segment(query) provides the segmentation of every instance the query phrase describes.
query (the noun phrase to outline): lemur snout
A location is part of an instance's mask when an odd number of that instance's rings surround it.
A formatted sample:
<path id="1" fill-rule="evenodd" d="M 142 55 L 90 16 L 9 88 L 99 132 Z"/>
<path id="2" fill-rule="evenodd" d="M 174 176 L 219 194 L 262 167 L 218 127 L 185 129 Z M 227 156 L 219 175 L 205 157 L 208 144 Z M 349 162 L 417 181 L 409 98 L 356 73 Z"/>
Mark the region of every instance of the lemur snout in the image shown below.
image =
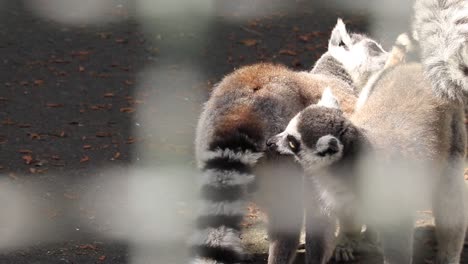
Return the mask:
<path id="1" fill-rule="evenodd" d="M 272 151 L 276 151 L 278 147 L 275 140 L 275 137 L 271 137 L 273 138 L 268 139 L 266 143 L 266 145 L 268 149 L 268 150 Z"/>

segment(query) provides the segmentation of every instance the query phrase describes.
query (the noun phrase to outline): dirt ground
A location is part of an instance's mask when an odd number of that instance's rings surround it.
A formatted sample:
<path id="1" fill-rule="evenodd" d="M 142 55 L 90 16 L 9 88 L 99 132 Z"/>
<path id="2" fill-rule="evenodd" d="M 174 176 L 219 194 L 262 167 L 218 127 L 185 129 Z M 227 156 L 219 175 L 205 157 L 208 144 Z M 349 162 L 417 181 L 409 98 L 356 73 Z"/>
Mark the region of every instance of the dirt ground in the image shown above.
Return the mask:
<path id="1" fill-rule="evenodd" d="M 73 11 L 77 6 L 66 6 L 59 19 L 42 15 L 30 5 L 35 2 L 41 2 L 39 9 L 48 14 L 55 1 L 0 1 L 0 211 L 0 264 L 125 263 L 155 263 L 154 259 L 135 260 L 135 243 L 120 234 L 125 232 L 115 226 L 125 214 L 115 215 L 111 211 L 125 206 L 127 194 L 118 178 L 134 168 L 172 164 L 193 168 L 192 142 L 198 114 L 213 85 L 237 67 L 263 61 L 282 63 L 296 70 L 308 70 L 326 49 L 328 36 L 338 16 L 343 18 L 351 30 L 374 33 L 388 47 L 399 33 L 408 29 L 410 4 L 402 1 L 398 11 L 387 9 L 384 13 L 372 8 L 386 1 L 355 1 L 356 9 L 340 1 L 241 0 L 235 4 L 229 0 L 221 0 L 205 8 L 190 5 L 181 13 L 171 11 L 170 7 L 151 9 L 144 6 L 142 1 L 122 0 L 107 0 L 103 12 L 108 20 L 104 23 L 92 23 L 92 19 L 78 20 L 71 24 L 63 21 L 77 17 Z M 431 263 L 435 245 L 430 217 L 422 213 L 418 221 L 415 240 L 416 263 Z M 246 247 L 254 256 L 253 263 L 265 263 L 267 242 L 261 218 L 253 216 L 244 236 Z M 190 212 L 190 197 L 169 206 Z M 381 257 L 374 255 L 361 256 L 356 263 L 378 263 Z M 109 177 L 118 184 L 114 189 L 105 189 L 98 180 Z M 184 245 L 176 245 L 164 254 L 184 256 Z M 181 192 L 193 189 L 193 180 L 182 183 Z M 86 16 L 102 10 L 97 7 L 86 10 Z M 303 253 L 300 249 L 296 263 L 303 263 Z M 94 197 L 105 197 L 104 207 Z M 25 214 L 17 214 L 20 206 L 27 209 Z M 468 263 L 467 248 L 462 263 Z"/>

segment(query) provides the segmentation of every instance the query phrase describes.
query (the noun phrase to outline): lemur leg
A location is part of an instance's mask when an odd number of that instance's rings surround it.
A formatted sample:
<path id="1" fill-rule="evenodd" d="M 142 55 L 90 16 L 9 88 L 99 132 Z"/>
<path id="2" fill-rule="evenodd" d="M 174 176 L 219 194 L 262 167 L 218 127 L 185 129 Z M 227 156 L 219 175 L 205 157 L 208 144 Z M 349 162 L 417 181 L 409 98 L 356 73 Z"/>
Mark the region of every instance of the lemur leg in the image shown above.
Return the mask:
<path id="1" fill-rule="evenodd" d="M 354 215 L 350 215 L 340 214 L 339 219 L 339 225 L 340 227 L 333 256 L 337 262 L 346 262 L 354 260 L 354 254 L 358 249 L 360 243 L 362 245 L 364 236 L 361 232 L 362 228 L 362 224 L 360 220 Z"/>
<path id="2" fill-rule="evenodd" d="M 407 216 L 403 215 L 396 218 L 391 221 L 385 221 L 385 225 L 379 225 L 379 232 L 382 244 L 384 259 L 385 264 L 412 264 L 413 246 L 414 218 L 408 214 Z"/>
<path id="3" fill-rule="evenodd" d="M 268 234 L 270 242 L 269 251 L 268 264 L 279 264 L 292 263 L 296 255 L 298 244 L 299 246 L 300 235 L 304 218 L 303 211 L 302 200 L 297 200 L 297 203 L 288 203 L 288 204 L 280 202 L 277 206 L 271 207 L 268 211 L 268 216 L 269 220 L 268 227 Z M 291 201 L 290 196 L 287 200 Z"/>
<path id="4" fill-rule="evenodd" d="M 333 253 L 335 243 L 336 219 L 337 219 L 333 212 L 328 212 L 324 207 L 323 209 L 318 197 L 319 192 L 312 183 L 308 182 L 306 185 L 306 222 L 306 264 L 324 264 L 328 262 Z"/>
<path id="5" fill-rule="evenodd" d="M 303 194 L 303 173 L 299 166 L 292 160 L 279 161 L 262 168 L 262 182 L 258 185 L 264 190 L 260 192 L 262 202 L 261 205 L 264 209 L 268 217 L 268 234 L 270 243 L 269 250 L 268 264 L 285 264 L 292 263 L 296 255 L 298 245 L 304 217 Z"/>
<path id="6" fill-rule="evenodd" d="M 463 165 L 465 156 L 466 134 L 464 125 L 460 118 L 454 118 L 452 122 L 452 147 L 449 159 L 449 164 L 439 182 L 435 184 L 434 190 L 433 211 L 435 219 L 436 229 L 436 234 L 438 242 L 438 251 L 436 261 L 437 264 L 459 263 L 465 237 L 466 225 L 466 213 L 464 209 L 466 201 L 465 194 L 465 185 L 463 177 Z"/>

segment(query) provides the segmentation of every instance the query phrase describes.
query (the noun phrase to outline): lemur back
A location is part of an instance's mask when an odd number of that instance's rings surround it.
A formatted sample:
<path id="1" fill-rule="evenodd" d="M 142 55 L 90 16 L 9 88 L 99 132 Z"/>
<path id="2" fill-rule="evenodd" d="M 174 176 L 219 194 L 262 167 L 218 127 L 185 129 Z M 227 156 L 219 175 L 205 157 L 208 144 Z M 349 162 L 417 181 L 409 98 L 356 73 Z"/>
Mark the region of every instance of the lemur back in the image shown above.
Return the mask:
<path id="1" fill-rule="evenodd" d="M 351 119 L 356 125 L 369 130 L 378 137 L 377 142 L 381 148 L 391 150 L 393 146 L 397 146 L 399 151 L 405 151 L 408 157 L 419 157 L 423 159 L 430 159 L 437 160 L 440 153 L 447 153 L 450 142 L 438 140 L 443 138 L 444 132 L 447 128 L 446 120 L 442 118 L 450 104 L 436 97 L 429 88 L 431 84 L 423 78 L 423 70 L 420 64 L 414 63 L 412 64 L 401 64 L 384 73 L 374 85 L 375 87 L 366 102 Z"/>

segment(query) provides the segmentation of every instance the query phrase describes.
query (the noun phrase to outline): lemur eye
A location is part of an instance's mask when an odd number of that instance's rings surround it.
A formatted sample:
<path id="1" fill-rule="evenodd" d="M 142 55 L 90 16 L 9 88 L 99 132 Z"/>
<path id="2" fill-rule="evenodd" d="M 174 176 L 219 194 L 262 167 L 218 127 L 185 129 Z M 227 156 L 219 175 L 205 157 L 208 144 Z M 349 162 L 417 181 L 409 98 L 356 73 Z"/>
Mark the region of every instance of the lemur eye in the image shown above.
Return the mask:
<path id="1" fill-rule="evenodd" d="M 289 141 L 289 145 L 291 149 L 295 149 L 296 147 L 294 143 L 295 142 Z"/>
<path id="2" fill-rule="evenodd" d="M 300 147 L 300 143 L 294 136 L 288 135 L 287 137 L 289 148 L 295 153 L 297 153 L 299 151 Z"/>

